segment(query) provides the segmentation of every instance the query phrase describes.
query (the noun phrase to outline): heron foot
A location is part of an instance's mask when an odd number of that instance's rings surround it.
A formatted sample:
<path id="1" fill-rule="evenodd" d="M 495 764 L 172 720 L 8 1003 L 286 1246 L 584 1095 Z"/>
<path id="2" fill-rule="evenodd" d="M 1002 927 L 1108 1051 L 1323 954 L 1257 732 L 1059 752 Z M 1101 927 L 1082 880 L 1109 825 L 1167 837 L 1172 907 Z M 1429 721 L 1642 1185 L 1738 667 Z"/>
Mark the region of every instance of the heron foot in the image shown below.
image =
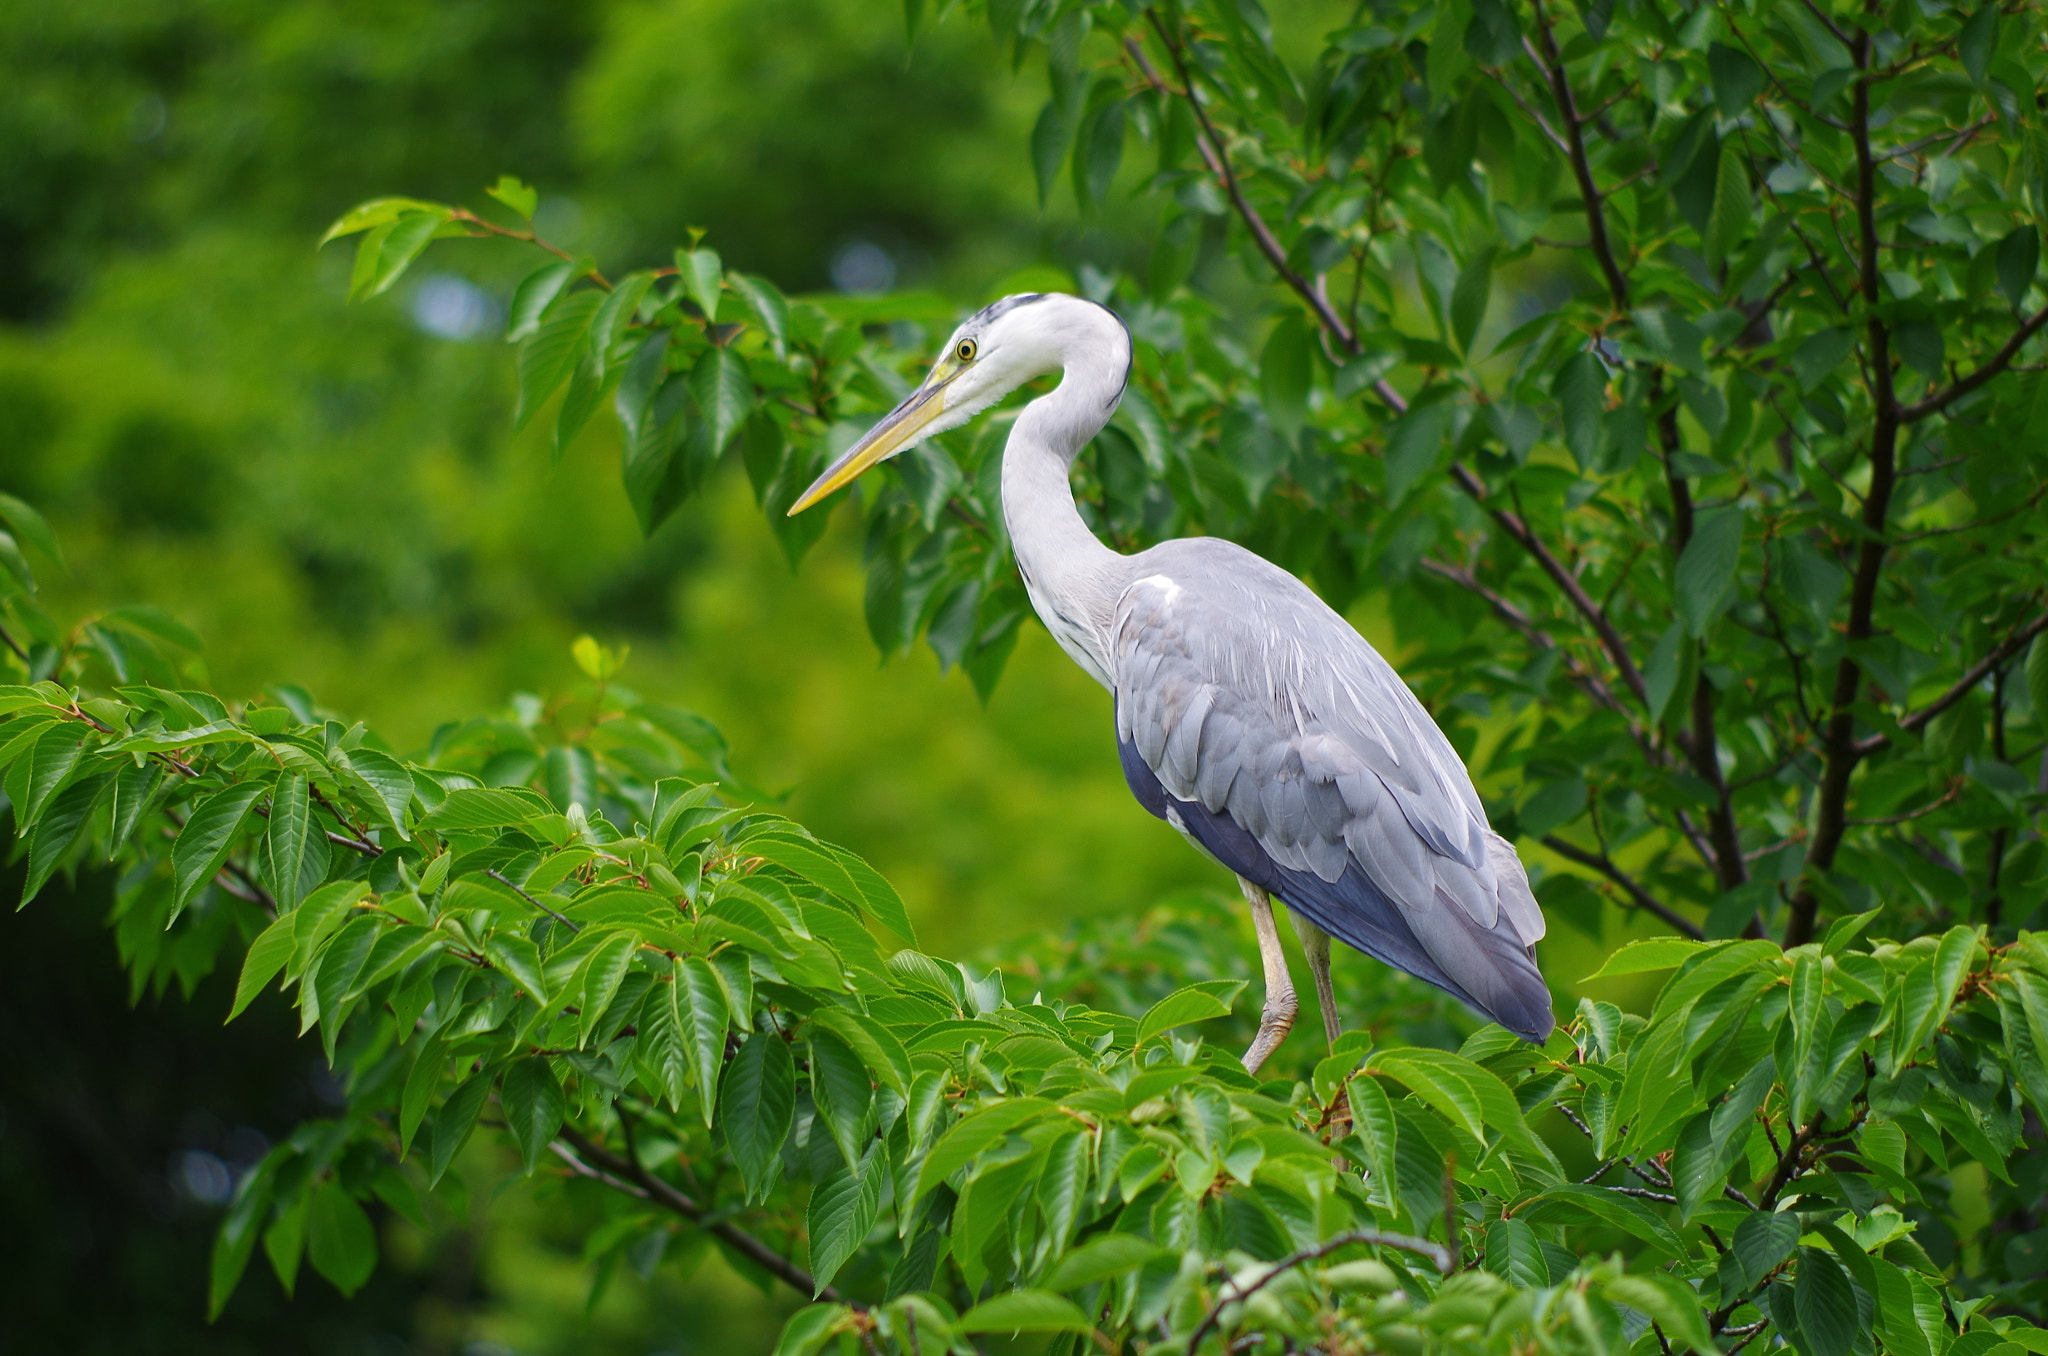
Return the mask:
<path id="1" fill-rule="evenodd" d="M 1254 1076 L 1265 1061 L 1291 1031 L 1298 1009 L 1298 1001 L 1291 986 L 1278 995 L 1269 994 L 1268 1000 L 1262 1010 L 1258 1033 L 1242 1059 L 1246 1071 Z"/>

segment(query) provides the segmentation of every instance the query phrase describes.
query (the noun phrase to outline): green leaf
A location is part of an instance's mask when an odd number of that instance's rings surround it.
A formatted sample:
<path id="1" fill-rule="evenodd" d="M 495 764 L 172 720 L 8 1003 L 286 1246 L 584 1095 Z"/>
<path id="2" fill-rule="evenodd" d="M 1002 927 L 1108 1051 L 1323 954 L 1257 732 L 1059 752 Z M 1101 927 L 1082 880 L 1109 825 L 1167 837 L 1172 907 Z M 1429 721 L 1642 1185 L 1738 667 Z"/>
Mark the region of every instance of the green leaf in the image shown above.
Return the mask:
<path id="1" fill-rule="evenodd" d="M 1533 1228 L 1521 1219 L 1510 1217 L 1489 1222 L 1485 1231 L 1484 1267 L 1519 1289 L 1537 1289 L 1551 1284 L 1549 1268 Z"/>
<path id="2" fill-rule="evenodd" d="M 795 1064 L 781 1033 L 765 1028 L 756 1031 L 743 1043 L 728 1066 L 719 1095 L 718 1120 L 751 1200 L 758 1200 L 769 1184 L 769 1171 L 790 1132 L 795 1104 Z"/>
<path id="3" fill-rule="evenodd" d="M 576 1001 L 581 1013 L 578 1032 L 578 1046 L 587 1045 L 602 1023 L 630 968 L 640 945 L 640 937 L 630 932 L 618 932 L 602 941 L 581 965 L 581 976 Z"/>
<path id="4" fill-rule="evenodd" d="M 196 807 L 172 846 L 172 861 L 175 884 L 173 917 L 220 872 L 234 845 L 234 840 L 265 787 L 263 783 L 251 781 L 230 786 L 210 796 Z"/>
<path id="5" fill-rule="evenodd" d="M 1677 564 L 1674 589 L 1676 610 L 1689 635 L 1701 638 L 1732 602 L 1747 514 L 1738 505 L 1701 514 Z"/>
<path id="6" fill-rule="evenodd" d="M 427 201 L 401 197 L 386 197 L 359 204 L 334 222 L 320 240 L 320 247 L 342 237 L 393 223 L 404 216 L 417 213 L 446 212 L 444 207 Z"/>
<path id="7" fill-rule="evenodd" d="M 962 1333 L 1024 1333 L 1089 1332 L 1093 1330 L 1087 1316 L 1070 1300 L 1046 1290 L 1022 1289 L 997 1295 L 967 1311 L 954 1327 Z"/>
<path id="8" fill-rule="evenodd" d="M 1398 1124 L 1391 1101 L 1375 1079 L 1362 1074 L 1351 1079 L 1349 1096 L 1356 1133 L 1364 1147 L 1369 1171 L 1367 1187 L 1374 1201 L 1389 1209 L 1398 1209 Z"/>
<path id="9" fill-rule="evenodd" d="M 1580 983 L 1676 967 L 1704 947 L 1704 943 L 1673 937 L 1657 937 L 1629 943 L 1610 955 L 1599 969 L 1581 979 Z"/>
<path id="10" fill-rule="evenodd" d="M 874 1225 L 879 1208 L 882 1184 L 887 1170 L 887 1155 L 881 1143 L 871 1143 L 864 1157 L 825 1178 L 812 1193 L 808 1217 L 812 1272 L 819 1294 L 863 1242 Z"/>
<path id="11" fill-rule="evenodd" d="M 678 250 L 677 267 L 686 292 L 710 322 L 717 323 L 723 269 L 719 255 L 712 250 L 700 248 L 686 253 Z"/>
<path id="12" fill-rule="evenodd" d="M 1729 1246 L 1739 1268 L 1744 1288 L 1755 1288 L 1777 1266 L 1791 1256 L 1801 1232 L 1798 1218 L 1795 1214 L 1758 1211 L 1744 1217 L 1735 1230 Z"/>
<path id="13" fill-rule="evenodd" d="M 382 294 L 397 282 L 424 251 L 447 220 L 446 209 L 437 209 L 403 217 L 384 230 L 381 236 L 366 237 L 366 244 L 377 239 L 381 246 L 372 265 L 351 292 L 350 300 L 367 300 Z"/>
<path id="14" fill-rule="evenodd" d="M 1054 1104 L 1038 1098 L 1020 1097 L 990 1103 L 953 1125 L 927 1155 L 921 1167 L 911 1197 L 913 1203 L 987 1149 L 1004 1140 L 1011 1130 L 1050 1111 Z"/>
<path id="15" fill-rule="evenodd" d="M 422 827 L 442 831 L 457 831 L 520 826 L 541 815 L 551 813 L 551 808 L 536 797 L 500 789 L 478 788 L 460 788 L 452 791 L 420 821 Z"/>
<path id="16" fill-rule="evenodd" d="M 841 1304 L 812 1304 L 798 1310 L 785 1324 L 772 1356 L 814 1356 L 845 1324 L 852 1313 L 848 1306 Z"/>
<path id="17" fill-rule="evenodd" d="M 1044 1288 L 1054 1291 L 1071 1291 L 1129 1272 L 1166 1253 L 1166 1249 L 1147 1239 L 1127 1233 L 1109 1232 L 1094 1236 L 1060 1258 L 1043 1279 Z"/>
<path id="18" fill-rule="evenodd" d="M 1718 269 L 1737 248 L 1748 231 L 1752 216 L 1752 201 L 1747 168 L 1738 137 L 1730 136 L 1722 143 L 1711 212 L 1704 244 L 1704 251 L 1710 268 Z"/>
<path id="19" fill-rule="evenodd" d="M 26 502 L 10 494 L 0 493 L 0 517 L 16 537 L 32 546 L 61 568 L 63 559 L 57 537 L 41 514 Z M 107 617 L 120 619 L 119 614 L 129 609 L 117 609 Z"/>
<path id="20" fill-rule="evenodd" d="M 1264 407 L 1269 421 L 1281 437 L 1291 445 L 1296 441 L 1304 423 L 1313 370 L 1312 342 L 1305 320 L 1299 311 L 1289 309 L 1269 337 L 1260 358 L 1259 369 Z"/>
<path id="21" fill-rule="evenodd" d="M 1995 260 L 1999 291 L 2013 308 L 2021 308 L 2038 270 L 2040 255 L 2039 233 L 2032 224 L 2023 224 L 2001 239 L 1996 246 Z"/>
<path id="22" fill-rule="evenodd" d="M 473 1131 L 479 1114 L 489 1095 L 496 1073 L 495 1067 L 487 1067 L 469 1077 L 448 1097 L 435 1117 L 430 1136 L 429 1155 L 429 1185 L 437 1184 Z"/>
<path id="23" fill-rule="evenodd" d="M 1992 59 L 1996 52 L 2000 12 L 1995 1 L 1981 6 L 1963 25 L 1957 37 L 1957 50 L 1961 63 L 1973 82 L 1982 87 Z"/>
<path id="24" fill-rule="evenodd" d="M 1030 138 L 1030 152 L 1036 180 L 1040 211 L 1046 206 L 1052 186 L 1057 180 L 1060 165 L 1065 159 L 1072 134 L 1071 121 L 1061 100 L 1054 98 L 1045 104 L 1035 122 Z"/>
<path id="25" fill-rule="evenodd" d="M 699 412 L 709 431 L 713 456 L 723 452 L 733 436 L 744 424 L 754 405 L 754 388 L 745 360 L 731 348 L 720 347 L 706 350 L 690 374 L 690 388 Z"/>
<path id="26" fill-rule="evenodd" d="M 438 1088 L 446 1059 L 446 1043 L 438 1032 L 424 1042 L 418 1050 L 402 1090 L 399 1122 L 401 1158 L 409 1152 L 410 1146 Z"/>
<path id="27" fill-rule="evenodd" d="M 711 1125 L 726 1042 L 729 1016 L 723 988 L 709 965 L 702 958 L 686 957 L 673 962 L 673 985 L 683 1040 L 694 1066 L 702 1114 L 707 1128 Z"/>
<path id="28" fill-rule="evenodd" d="M 1533 1223 L 1578 1222 L 1583 1215 L 1624 1232 L 1670 1258 L 1676 1259 L 1685 1257 L 1687 1248 L 1670 1225 L 1659 1215 L 1635 1199 L 1597 1187 L 1571 1183 L 1551 1187 L 1529 1201 L 1516 1212 Z"/>
<path id="29" fill-rule="evenodd" d="M 270 980 L 283 970 L 295 947 L 295 921 L 289 913 L 282 913 L 253 942 L 246 953 L 230 1012 L 225 1020 L 230 1021 L 244 1010 Z"/>
<path id="30" fill-rule="evenodd" d="M 1125 100 L 1114 100 L 1103 104 L 1091 113 L 1084 129 L 1085 142 L 1079 162 L 1077 182 L 1086 192 L 1076 196 L 1085 205 L 1100 204 L 1106 199 L 1120 165 L 1125 135 Z"/>
<path id="31" fill-rule="evenodd" d="M 1587 471 L 1597 464 L 1601 434 L 1605 418 L 1607 375 L 1604 365 L 1596 354 L 1583 350 L 1574 354 L 1562 365 L 1552 383 L 1552 393 L 1559 400 L 1565 441 L 1581 471 Z"/>
<path id="32" fill-rule="evenodd" d="M 1854 1347 L 1860 1325 L 1857 1302 L 1846 1275 L 1832 1254 L 1818 1247 L 1799 1248 L 1798 1274 L 1793 1286 L 1795 1307 L 1804 1348 L 1814 1356 L 1848 1356 Z"/>
<path id="33" fill-rule="evenodd" d="M 311 839 L 321 831 L 313 822 L 308 778 L 291 771 L 280 776 L 272 795 L 264 842 L 264 878 L 282 913 L 295 909 L 309 886 L 304 877 Z M 324 863 L 326 859 L 323 851 L 319 859 Z"/>
<path id="34" fill-rule="evenodd" d="M 515 342 L 526 339 L 536 331 L 549 308 L 577 274 L 575 261 L 561 260 L 546 265 L 527 275 L 514 290 L 508 315 L 507 342 Z"/>
<path id="35" fill-rule="evenodd" d="M 1394 421 L 1389 433 L 1384 457 L 1387 501 L 1390 506 L 1399 504 L 1414 485 L 1433 469 L 1443 448 L 1453 409 L 1447 400 L 1414 407 Z"/>
<path id="36" fill-rule="evenodd" d="M 1698 1294 L 1674 1278 L 1659 1271 L 1618 1276 L 1607 1283 L 1606 1291 L 1609 1296 L 1648 1315 L 1674 1344 L 1689 1348 L 1700 1356 L 1719 1356 L 1720 1350 L 1707 1326 Z"/>
<path id="37" fill-rule="evenodd" d="M 374 1270 L 379 1255 L 374 1231 L 366 1213 L 338 1182 L 330 1178 L 314 1192 L 307 1210 L 307 1253 L 315 1269 L 346 1296 L 351 1296 L 367 1281 Z"/>
<path id="38" fill-rule="evenodd" d="M 864 1144 L 871 1140 L 873 1091 L 865 1065 L 846 1042 L 833 1032 L 814 1025 L 810 1033 L 810 1082 L 813 1100 L 849 1167 L 859 1162 Z"/>
<path id="39" fill-rule="evenodd" d="M 260 1236 L 259 1226 L 272 1204 L 271 1159 L 266 1158 L 239 1190 L 217 1232 L 212 1252 L 209 1279 L 208 1320 L 216 1319 L 237 1287 Z"/>
<path id="40" fill-rule="evenodd" d="M 2048 696 L 2048 632 L 2035 637 L 2029 647 L 2022 667 L 2025 685 L 2038 721 L 2048 722 Z"/>
<path id="41" fill-rule="evenodd" d="M 758 276 L 738 273 L 729 273 L 725 275 L 725 282 L 741 296 L 761 326 L 769 342 L 770 349 L 778 359 L 786 358 L 790 321 L 788 300 L 772 282 Z"/>
<path id="42" fill-rule="evenodd" d="M 1147 1041 L 1167 1031 L 1192 1023 L 1229 1015 L 1236 996 L 1246 987 L 1245 981 L 1206 981 L 1181 988 L 1155 1003 L 1139 1021 L 1135 1044 L 1141 1046 Z"/>
<path id="43" fill-rule="evenodd" d="M 55 796 L 30 833 L 28 862 L 21 903 L 23 907 L 36 897 L 77 839 L 101 799 L 114 785 L 113 773 L 102 773 L 72 782 Z"/>
<path id="44" fill-rule="evenodd" d="M 414 794 L 414 783 L 408 770 L 394 758 L 375 749 L 359 747 L 346 753 L 338 752 L 331 757 L 339 772 L 344 767 L 349 775 L 344 778 L 356 789 L 367 794 L 359 796 L 363 808 L 392 828 L 401 839 L 410 839 L 406 827 L 407 811 Z"/>
<path id="45" fill-rule="evenodd" d="M 573 370 L 587 342 L 590 324 L 604 296 L 594 289 L 585 289 L 564 295 L 555 302 L 520 351 L 518 367 L 518 396 L 514 428 L 523 428 Z"/>
<path id="46" fill-rule="evenodd" d="M 812 1020 L 841 1037 L 858 1056 L 875 1081 L 903 1096 L 910 1095 L 911 1068 L 908 1056 L 901 1043 L 893 1033 L 870 1017 L 846 1008 L 828 1007 L 815 1012 Z"/>
<path id="47" fill-rule="evenodd" d="M 1473 342 L 1485 317 L 1491 294 L 1491 276 L 1497 249 L 1489 246 L 1476 252 L 1459 272 L 1449 300 L 1449 315 L 1451 331 L 1458 346 L 1470 358 L 1478 357 L 1472 351 Z"/>
<path id="48" fill-rule="evenodd" d="M 626 329 L 635 319 L 642 300 L 646 295 L 654 280 L 652 272 L 640 271 L 628 275 L 617 282 L 601 304 L 592 322 L 591 364 L 600 378 L 606 373 L 609 353 L 618 342 Z"/>
<path id="49" fill-rule="evenodd" d="M 1745 51 L 1716 41 L 1709 45 L 1707 60 L 1715 102 L 1723 118 L 1734 119 L 1750 106 L 1762 92 L 1767 82 L 1765 72 Z"/>
<path id="50" fill-rule="evenodd" d="M 532 1174 L 568 1113 L 563 1090 L 547 1057 L 531 1057 L 515 1061 L 505 1071 L 500 1096 L 506 1122 L 520 1151 L 526 1175 Z"/>
<path id="51" fill-rule="evenodd" d="M 686 1030 L 689 1022 L 683 1010 L 684 997 L 678 980 L 666 983 L 657 982 L 647 993 L 641 1012 L 634 1057 L 643 1070 L 643 1077 L 668 1104 L 672 1111 L 680 1110 L 689 1081 L 692 1057 Z"/>
<path id="52" fill-rule="evenodd" d="M 496 184 L 486 189 L 488 195 L 510 208 L 522 218 L 530 221 L 537 207 L 537 193 L 532 187 L 512 176 L 506 175 L 500 177 Z"/>

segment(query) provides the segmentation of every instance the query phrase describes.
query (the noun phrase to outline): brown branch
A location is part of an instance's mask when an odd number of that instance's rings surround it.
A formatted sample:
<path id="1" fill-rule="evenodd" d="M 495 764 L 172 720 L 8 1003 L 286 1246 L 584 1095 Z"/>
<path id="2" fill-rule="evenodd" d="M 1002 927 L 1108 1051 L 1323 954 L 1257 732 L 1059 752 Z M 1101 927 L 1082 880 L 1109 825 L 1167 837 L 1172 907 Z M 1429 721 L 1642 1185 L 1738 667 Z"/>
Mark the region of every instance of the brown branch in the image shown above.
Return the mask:
<path id="1" fill-rule="evenodd" d="M 1542 0 L 1534 2 L 1541 52 L 1525 40 L 1531 55 L 1547 78 L 1562 121 L 1567 153 L 1582 200 L 1589 230 L 1589 244 L 1607 284 L 1614 309 L 1619 313 L 1628 310 L 1629 286 L 1615 259 L 1604 221 L 1603 195 L 1593 179 L 1575 101 Z"/>
<path id="2" fill-rule="evenodd" d="M 603 1148 L 572 1127 L 565 1126 L 560 1135 L 586 1162 L 602 1172 L 636 1185 L 644 1197 L 686 1218 L 809 1298 L 813 1297 L 844 1304 L 846 1298 L 830 1285 L 819 1285 L 813 1276 L 760 1240 L 726 1220 L 711 1218 L 713 1212 L 632 1160 Z"/>
<path id="3" fill-rule="evenodd" d="M 2026 319 L 2008 341 L 1988 360 L 1973 372 L 1940 391 L 1901 409 L 1897 415 L 1901 422 L 1910 424 L 1942 410 L 1997 376 L 2009 366 L 2027 341 L 2048 324 L 2048 306 Z"/>
<path id="4" fill-rule="evenodd" d="M 1286 253 L 1256 210 L 1251 206 L 1228 159 L 1225 147 L 1196 91 L 1190 67 L 1182 49 L 1168 31 L 1156 10 L 1147 10 L 1147 17 L 1174 65 L 1183 86 L 1180 92 L 1199 123 L 1197 142 L 1211 171 L 1217 176 L 1260 251 L 1281 278 L 1308 304 L 1320 323 L 1349 353 L 1359 352 L 1356 337 L 1332 308 L 1326 296 L 1286 263 Z M 1153 87 L 1169 94 L 1173 93 L 1149 63 L 1136 39 L 1126 38 L 1126 46 Z"/>
<path id="5" fill-rule="evenodd" d="M 511 881 L 496 869 L 490 869 L 485 874 L 512 890 L 528 903 L 551 918 L 569 928 L 573 932 L 580 932 L 582 926 L 543 903 L 534 896 Z"/>
<path id="6" fill-rule="evenodd" d="M 1488 505 L 1486 487 L 1463 463 L 1454 462 L 1449 470 L 1453 480 L 1535 559 L 1540 568 L 1550 577 L 1576 609 L 1594 629 L 1631 693 L 1648 709 L 1647 687 L 1616 629 L 1568 568 L 1545 546 L 1521 516 L 1509 510 Z"/>
<path id="7" fill-rule="evenodd" d="M 1596 854 L 1576 846 L 1554 835 L 1544 835 L 1539 840 L 1544 847 L 1569 860 L 1600 873 L 1623 890 L 1636 906 L 1650 912 L 1686 936 L 1696 940 L 1704 940 L 1703 930 L 1652 896 L 1640 883 L 1623 871 L 1604 853 Z"/>
<path id="8" fill-rule="evenodd" d="M 1955 684 L 1924 706 L 1900 719 L 1898 725 L 1901 731 L 1916 731 L 1957 702 L 1994 670 L 2018 653 L 2036 636 L 2048 630 L 2048 613 L 2044 613 L 2015 631 L 1970 668 Z M 1883 750 L 1891 741 L 1891 735 L 1879 732 L 1856 742 L 1855 749 L 1859 757 Z"/>
<path id="9" fill-rule="evenodd" d="M 1952 780 L 1948 788 L 1938 799 L 1916 809 L 1895 815 L 1872 818 L 1853 818 L 1846 821 L 1853 826 L 1888 826 L 1903 823 L 1926 816 L 1955 801 L 1960 795 L 1966 784 L 1963 778 L 1959 777 Z"/>
<path id="10" fill-rule="evenodd" d="M 1392 1248 L 1422 1256 L 1434 1263 L 1440 1272 L 1448 1275 L 1456 1264 L 1445 1249 L 1428 1240 L 1408 1235 L 1368 1230 L 1355 1230 L 1337 1236 L 1313 1248 L 1302 1250 L 1275 1263 L 1250 1284 L 1240 1287 L 1232 1284 L 1209 1312 L 1190 1338 L 1186 1349 L 1190 1356 L 1197 1351 L 1203 1338 L 1216 1327 L 1225 1308 L 1249 1299 L 1270 1283 L 1297 1266 L 1320 1259 L 1344 1247 L 1361 1244 Z"/>
<path id="11" fill-rule="evenodd" d="M 1869 356 L 1868 383 L 1874 411 L 1870 455 L 1871 474 L 1863 505 L 1862 526 L 1843 652 L 1837 666 L 1829 719 L 1823 740 L 1824 760 L 1814 828 L 1802 881 L 1792 897 L 1783 945 L 1798 946 L 1813 938 L 1819 903 L 1816 878 L 1831 868 L 1845 831 L 1849 783 L 1862 754 L 1855 736 L 1852 709 L 1863 677 L 1857 651 L 1874 633 L 1873 617 L 1885 554 L 1888 507 L 1895 483 L 1896 453 L 1901 414 L 1894 389 L 1888 327 L 1875 310 L 1881 295 L 1876 218 L 1876 165 L 1869 138 L 1870 108 L 1869 37 L 1859 31 L 1851 50 L 1862 73 L 1855 85 L 1850 126 L 1857 159 L 1856 211 L 1859 260 L 1859 286 L 1870 313 L 1866 327 Z"/>

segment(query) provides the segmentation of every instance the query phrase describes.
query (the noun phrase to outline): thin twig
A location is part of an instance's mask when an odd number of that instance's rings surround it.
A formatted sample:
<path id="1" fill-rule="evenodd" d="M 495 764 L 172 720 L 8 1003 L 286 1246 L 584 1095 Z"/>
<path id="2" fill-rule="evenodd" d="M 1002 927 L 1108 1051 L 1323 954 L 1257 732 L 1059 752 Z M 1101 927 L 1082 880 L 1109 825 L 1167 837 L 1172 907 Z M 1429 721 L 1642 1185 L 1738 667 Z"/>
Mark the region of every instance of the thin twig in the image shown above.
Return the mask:
<path id="1" fill-rule="evenodd" d="M 846 1303 L 845 1297 L 830 1285 L 819 1285 L 810 1274 L 754 1236 L 725 1220 L 711 1218 L 713 1212 L 639 1165 L 602 1147 L 567 1125 L 560 1134 L 585 1162 L 637 1186 L 647 1198 L 686 1218 L 809 1298 L 815 1297 L 837 1303 Z"/>
<path id="2" fill-rule="evenodd" d="M 1450 1274 L 1454 1268 L 1454 1261 L 1446 1249 L 1425 1239 L 1409 1235 L 1367 1230 L 1358 1230 L 1341 1234 L 1318 1246 L 1300 1251 L 1275 1263 L 1260 1274 L 1259 1278 L 1242 1287 L 1230 1285 L 1189 1339 L 1186 1350 L 1192 1356 L 1198 1349 L 1203 1338 L 1217 1326 L 1225 1309 L 1248 1299 L 1284 1273 L 1305 1263 L 1318 1260 L 1344 1247 L 1360 1244 L 1392 1248 L 1421 1256 L 1434 1263 L 1441 1273 Z"/>
<path id="3" fill-rule="evenodd" d="M 543 903 L 534 896 L 512 882 L 494 868 L 485 872 L 488 876 L 511 889 L 528 903 L 575 932 L 581 932 L 581 925 Z"/>
<path id="4" fill-rule="evenodd" d="M 1619 868 L 1608 856 L 1589 852 L 1553 835 L 1545 835 L 1539 840 L 1544 847 L 1571 861 L 1599 872 L 1625 891 L 1635 905 L 1653 914 L 1688 937 L 1697 940 L 1705 939 L 1702 929 L 1655 898 L 1637 881 Z"/>
<path id="5" fill-rule="evenodd" d="M 2048 629 L 2048 613 L 2044 613 L 2018 629 L 1988 653 L 1953 685 L 1926 705 L 1900 719 L 1898 723 L 1901 731 L 1916 731 L 1960 700 L 1995 669 L 2019 652 L 2037 635 Z M 1888 734 L 1878 733 L 1866 737 L 1854 746 L 1860 756 L 1880 751 L 1891 742 Z"/>

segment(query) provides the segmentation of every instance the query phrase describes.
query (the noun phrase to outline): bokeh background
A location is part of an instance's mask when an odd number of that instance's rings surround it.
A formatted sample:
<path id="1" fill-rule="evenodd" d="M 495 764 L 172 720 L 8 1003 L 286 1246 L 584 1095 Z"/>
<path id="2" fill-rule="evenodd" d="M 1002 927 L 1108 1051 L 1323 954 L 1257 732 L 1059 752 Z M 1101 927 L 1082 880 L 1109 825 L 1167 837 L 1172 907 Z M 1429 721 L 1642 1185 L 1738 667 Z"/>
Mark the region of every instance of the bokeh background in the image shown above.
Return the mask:
<path id="1" fill-rule="evenodd" d="M 360 199 L 397 193 L 473 204 L 501 172 L 539 185 L 543 231 L 618 270 L 661 262 L 696 227 L 731 265 L 770 275 L 792 292 L 924 289 L 974 306 L 1028 270 L 1036 281 L 1142 262 L 1150 220 L 1128 192 L 1085 220 L 1062 190 L 1041 209 L 1027 151 L 1043 75 L 1014 69 L 981 25 L 958 17 L 907 40 L 901 5 L 847 0 L 75 0 L 0 9 L 0 487 L 44 507 L 65 539 L 71 570 L 44 585 L 59 618 L 133 601 L 165 606 L 203 635 L 209 679 L 230 696 L 288 681 L 412 744 L 441 723 L 570 681 L 569 642 L 583 632 L 632 650 L 627 682 L 717 721 L 733 743 L 735 769 L 818 833 L 856 848 L 900 886 L 931 950 L 960 955 L 1093 914 L 1131 913 L 1173 892 L 1229 885 L 1128 799 L 1109 746 L 1109 700 L 1031 626 L 988 706 L 926 651 L 880 659 L 862 623 L 858 533 L 848 512 L 793 572 L 732 468 L 648 541 L 640 537 L 618 483 L 616 438 L 600 419 L 555 467 L 541 435 L 511 433 L 512 355 L 500 340 L 503 306 L 527 259 L 509 245 L 440 249 L 393 295 L 347 307 L 348 248 L 314 249 L 323 226 Z M 386 1235 L 391 1261 L 353 1304 L 308 1273 L 289 1302 L 259 1262 L 218 1325 L 203 1323 L 205 1249 L 234 1175 L 332 1091 L 280 1002 L 221 1028 L 232 976 L 132 1002 L 101 921 L 109 882 L 89 877 L 0 922 L 0 1207 L 13 1257 L 0 1272 L 0 1348 L 81 1353 L 678 1353 L 767 1350 L 788 1297 L 763 1297 L 714 1259 L 671 1258 L 589 1300 L 589 1280 L 542 1192 L 506 1191 L 488 1229 Z M 1321 32 L 1319 6 L 1275 5 L 1283 38 Z"/>

